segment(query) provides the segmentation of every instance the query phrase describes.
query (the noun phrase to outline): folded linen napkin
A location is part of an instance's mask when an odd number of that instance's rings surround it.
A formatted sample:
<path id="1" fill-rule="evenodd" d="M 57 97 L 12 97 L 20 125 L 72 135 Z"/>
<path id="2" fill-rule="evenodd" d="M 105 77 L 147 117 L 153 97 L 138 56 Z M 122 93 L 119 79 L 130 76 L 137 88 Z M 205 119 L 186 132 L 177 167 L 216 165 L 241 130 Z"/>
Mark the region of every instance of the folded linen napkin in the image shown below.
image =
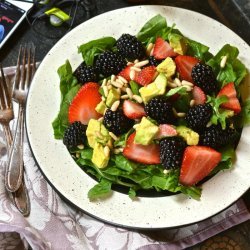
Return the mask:
<path id="1" fill-rule="evenodd" d="M 242 199 L 239 200 L 229 208 L 217 215 L 211 218 L 196 224 L 175 229 L 169 229 L 153 231 L 136 231 L 128 230 L 106 224 L 90 217 L 64 202 L 45 180 L 38 168 L 31 154 L 27 141 L 25 141 L 24 146 L 25 179 L 31 203 L 31 212 L 29 217 L 25 218 L 21 215 L 12 203 L 4 186 L 4 171 L 7 158 L 6 153 L 6 149 L 3 131 L 0 129 L 0 249 L 28 249 L 29 244 L 32 249 L 91 249 L 96 250 L 113 249 L 138 249 L 143 250 L 164 249 L 175 250 L 187 248 L 205 240 L 231 227 L 250 219 L 250 214 Z M 10 82 L 14 74 L 14 67 L 5 69 L 5 73 Z M 17 115 L 17 107 L 14 103 L 15 113 Z M 15 121 L 11 125 L 13 131 L 14 129 Z"/>

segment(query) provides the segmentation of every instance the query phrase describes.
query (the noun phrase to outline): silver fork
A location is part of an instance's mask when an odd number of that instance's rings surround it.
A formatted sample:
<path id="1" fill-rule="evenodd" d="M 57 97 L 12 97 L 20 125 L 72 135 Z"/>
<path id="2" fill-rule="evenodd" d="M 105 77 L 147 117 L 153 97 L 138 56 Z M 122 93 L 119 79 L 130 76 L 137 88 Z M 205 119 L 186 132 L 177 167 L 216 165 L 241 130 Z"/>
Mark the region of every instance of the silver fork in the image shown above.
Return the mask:
<path id="1" fill-rule="evenodd" d="M 23 171 L 23 149 L 24 127 L 24 116 L 26 100 L 29 88 L 31 81 L 36 69 L 35 58 L 35 49 L 34 45 L 27 47 L 26 45 L 20 47 L 17 63 L 16 71 L 13 88 L 13 95 L 12 93 L 13 100 L 19 104 L 19 108 L 16 129 L 13 142 L 10 149 L 9 160 L 7 165 L 6 178 L 6 187 L 9 191 L 13 192 L 17 191 L 20 186 L 22 181 Z"/>
<path id="2" fill-rule="evenodd" d="M 9 90 L 6 81 L 1 63 L 0 65 L 0 70 L 1 74 L 0 81 L 0 122 L 2 125 L 6 140 L 8 153 L 12 143 L 12 135 L 9 124 L 12 119 L 14 118 L 14 114 Z M 24 183 L 24 179 L 23 179 L 20 187 L 16 192 L 12 193 L 10 193 L 12 199 L 15 205 L 21 213 L 25 216 L 29 215 L 30 211 L 30 204 L 28 195 L 27 190 Z"/>

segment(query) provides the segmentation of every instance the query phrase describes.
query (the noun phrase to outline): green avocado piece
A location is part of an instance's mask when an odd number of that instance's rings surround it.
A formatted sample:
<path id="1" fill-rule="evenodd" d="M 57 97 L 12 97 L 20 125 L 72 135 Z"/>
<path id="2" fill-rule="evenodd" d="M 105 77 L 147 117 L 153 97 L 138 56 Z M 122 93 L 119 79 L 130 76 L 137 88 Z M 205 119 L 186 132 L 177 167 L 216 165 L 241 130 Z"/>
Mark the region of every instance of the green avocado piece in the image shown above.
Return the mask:
<path id="1" fill-rule="evenodd" d="M 111 107 L 114 102 L 120 99 L 120 92 L 114 87 L 113 87 L 109 90 L 108 95 L 106 101 L 106 105 L 109 107 Z"/>
<path id="2" fill-rule="evenodd" d="M 176 129 L 179 136 L 183 137 L 183 138 L 189 146 L 190 145 L 197 145 L 199 141 L 199 134 L 192 130 L 193 129 L 188 128 L 185 126 L 177 126 Z"/>
<path id="3" fill-rule="evenodd" d="M 102 101 L 96 106 L 95 110 L 99 113 L 103 115 L 105 110 L 107 107 L 104 101 Z"/>
<path id="4" fill-rule="evenodd" d="M 140 123 L 136 126 L 135 131 L 136 129 L 135 142 L 135 143 L 143 145 L 148 145 L 153 142 L 152 141 L 158 132 L 159 130 L 158 126 L 154 124 L 149 120 L 145 117 L 143 117 Z"/>
<path id="5" fill-rule="evenodd" d="M 94 164 L 99 168 L 105 168 L 107 165 L 109 161 L 110 155 L 106 155 L 104 150 L 104 146 L 100 143 L 96 142 L 94 148 L 93 152 L 92 159 L 91 159 Z"/>
<path id="6" fill-rule="evenodd" d="M 171 57 L 167 57 L 164 61 L 159 64 L 156 69 L 157 69 L 158 72 L 163 73 L 165 74 L 167 78 L 169 78 L 175 74 L 176 69 L 176 65 L 172 58 Z"/>
<path id="7" fill-rule="evenodd" d="M 140 88 L 139 91 L 144 103 L 146 103 L 152 99 L 153 98 L 159 95 L 163 95 L 165 93 L 167 85 L 167 78 L 164 73 L 160 73 L 153 82 L 149 84 L 146 86 Z"/>
<path id="8" fill-rule="evenodd" d="M 174 50 L 174 52 L 179 53 L 177 54 L 184 55 L 186 53 L 187 49 L 187 44 L 184 37 L 178 34 L 170 34 L 168 38 L 169 38 L 170 45 Z"/>
<path id="9" fill-rule="evenodd" d="M 110 138 L 111 138 L 108 131 L 103 124 L 99 121 L 94 119 L 90 119 L 86 130 L 86 134 L 89 146 L 93 148 L 94 148 L 96 142 L 98 142 L 104 145 L 106 145 Z M 98 138 L 97 134 L 101 134 L 100 135 Z"/>

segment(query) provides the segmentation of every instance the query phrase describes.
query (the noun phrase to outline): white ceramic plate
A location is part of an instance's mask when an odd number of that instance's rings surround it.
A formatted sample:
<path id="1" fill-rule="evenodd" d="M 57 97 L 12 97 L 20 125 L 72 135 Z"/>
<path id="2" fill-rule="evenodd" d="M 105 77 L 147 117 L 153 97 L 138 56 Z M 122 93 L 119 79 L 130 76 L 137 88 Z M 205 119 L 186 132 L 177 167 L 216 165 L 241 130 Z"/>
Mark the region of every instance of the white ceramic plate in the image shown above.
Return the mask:
<path id="1" fill-rule="evenodd" d="M 117 38 L 124 33 L 136 34 L 145 22 L 157 14 L 165 16 L 169 25 L 175 23 L 178 29 L 185 35 L 209 46 L 212 53 L 217 52 L 224 44 L 229 43 L 240 48 L 240 58 L 250 70 L 250 48 L 242 39 L 222 24 L 203 15 L 183 9 L 163 6 L 138 6 L 113 11 L 100 15 L 78 26 L 59 41 L 47 55 L 39 67 L 32 83 L 28 99 L 26 117 L 28 138 L 35 158 L 46 178 L 59 193 L 71 203 L 87 213 L 99 219 L 110 223 L 127 227 L 148 229 L 153 228 L 169 228 L 194 223 L 207 218 L 223 210 L 239 198 L 250 187 L 250 153 L 249 149 L 250 143 L 250 127 L 244 128 L 241 140 L 237 150 L 237 159 L 232 170 L 218 174 L 203 185 L 203 193 L 200 201 L 196 201 L 181 194 L 166 197 L 148 198 L 141 198 L 137 201 L 133 201 L 126 195 L 115 191 L 111 198 L 97 202 L 90 202 L 87 197 L 87 192 L 96 182 L 83 171 L 73 160 L 61 140 L 55 140 L 53 135 L 52 122 L 58 113 L 60 101 L 59 79 L 56 71 L 68 58 L 74 70 L 82 61 L 81 55 L 77 53 L 77 47 L 83 43 L 105 36 L 113 36 Z"/>

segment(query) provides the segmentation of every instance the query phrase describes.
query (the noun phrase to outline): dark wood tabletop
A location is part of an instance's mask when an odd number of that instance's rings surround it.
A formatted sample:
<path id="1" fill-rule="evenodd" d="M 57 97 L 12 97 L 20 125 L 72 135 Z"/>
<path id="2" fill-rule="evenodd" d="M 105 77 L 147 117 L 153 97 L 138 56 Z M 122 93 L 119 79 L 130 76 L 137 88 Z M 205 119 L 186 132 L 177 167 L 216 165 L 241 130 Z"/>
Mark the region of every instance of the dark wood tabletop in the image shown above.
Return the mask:
<path id="1" fill-rule="evenodd" d="M 74 25 L 76 25 L 96 15 L 112 10 L 138 4 L 158 4 L 179 7 L 189 9 L 206 15 L 222 23 L 231 29 L 249 44 L 250 44 L 250 0 L 126 0 L 98 0 L 94 1 L 86 0 L 86 2 L 95 2 L 96 4 L 95 8 L 89 7 L 90 11 L 78 17 Z M 37 48 L 37 60 L 42 61 L 45 56 L 59 39 L 59 38 L 52 39 L 47 37 L 48 34 L 46 25 L 45 25 L 38 29 L 43 34 L 37 34 L 25 20 L 10 38 L 0 51 L 0 60 L 4 67 L 15 65 L 20 44 L 28 43 L 32 41 Z M 245 250 L 250 249 L 250 220 L 249 220 L 217 235 L 189 249 L 197 250 L 214 249 L 241 249 Z M 243 197 L 249 208 L 250 208 L 250 189 Z"/>

